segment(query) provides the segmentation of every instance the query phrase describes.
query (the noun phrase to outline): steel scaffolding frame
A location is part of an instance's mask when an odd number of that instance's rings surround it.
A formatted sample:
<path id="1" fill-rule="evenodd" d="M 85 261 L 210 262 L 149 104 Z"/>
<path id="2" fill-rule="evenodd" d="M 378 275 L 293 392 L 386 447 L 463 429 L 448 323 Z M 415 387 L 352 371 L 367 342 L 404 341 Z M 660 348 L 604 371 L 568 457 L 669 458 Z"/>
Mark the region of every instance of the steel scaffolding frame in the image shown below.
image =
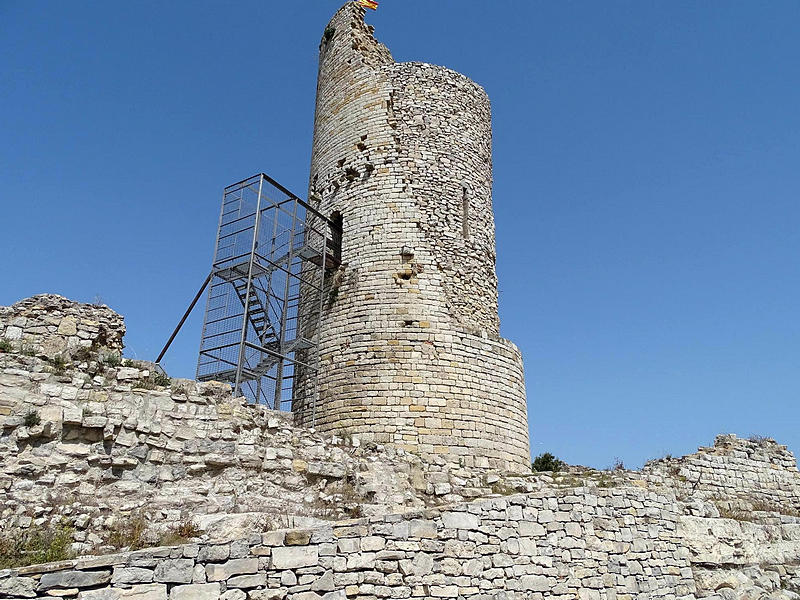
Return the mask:
<path id="1" fill-rule="evenodd" d="M 208 287 L 196 376 L 199 381 L 219 381 L 231 384 L 235 394 L 277 410 L 290 410 L 296 394 L 303 394 L 302 403 L 317 406 L 316 368 L 319 363 L 319 328 L 323 305 L 326 273 L 340 265 L 341 224 L 329 219 L 265 174 L 261 173 L 224 188 L 211 271 L 156 361 L 159 362 L 204 291 Z M 294 386 L 297 367 L 303 369 L 303 385 L 300 391 Z"/>

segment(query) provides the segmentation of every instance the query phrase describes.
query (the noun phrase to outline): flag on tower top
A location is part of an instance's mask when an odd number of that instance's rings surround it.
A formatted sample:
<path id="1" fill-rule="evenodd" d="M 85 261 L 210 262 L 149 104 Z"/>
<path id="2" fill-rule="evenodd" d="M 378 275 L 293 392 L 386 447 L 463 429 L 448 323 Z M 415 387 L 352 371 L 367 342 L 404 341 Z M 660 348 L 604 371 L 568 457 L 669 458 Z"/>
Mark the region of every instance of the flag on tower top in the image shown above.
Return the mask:
<path id="1" fill-rule="evenodd" d="M 374 0 L 356 0 L 359 5 L 372 10 L 377 10 L 378 6 L 378 2 Z"/>

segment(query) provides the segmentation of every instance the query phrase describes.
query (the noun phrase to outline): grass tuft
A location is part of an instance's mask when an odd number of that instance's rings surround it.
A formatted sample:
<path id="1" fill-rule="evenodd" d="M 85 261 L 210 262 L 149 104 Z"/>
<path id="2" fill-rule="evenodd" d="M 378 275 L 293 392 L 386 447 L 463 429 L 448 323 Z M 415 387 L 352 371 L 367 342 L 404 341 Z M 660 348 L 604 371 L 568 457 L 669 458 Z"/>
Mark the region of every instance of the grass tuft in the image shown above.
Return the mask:
<path id="1" fill-rule="evenodd" d="M 23 422 L 24 426 L 28 428 L 38 426 L 41 422 L 41 418 L 36 410 L 30 410 L 24 417 Z"/>
<path id="2" fill-rule="evenodd" d="M 138 388 L 151 390 L 160 387 L 167 387 L 171 386 L 171 378 L 161 373 L 153 372 L 146 378 L 139 380 L 134 387 Z"/>
<path id="3" fill-rule="evenodd" d="M 187 518 L 166 531 L 159 541 L 158 545 L 163 546 L 172 546 L 186 543 L 193 539 L 201 536 L 202 532 L 197 526 L 191 518 Z"/>
<path id="4" fill-rule="evenodd" d="M 146 543 L 145 535 L 148 522 L 147 518 L 141 513 L 137 512 L 117 521 L 108 533 L 105 541 L 109 545 L 117 549 L 127 548 L 131 550 L 137 550 L 145 547 Z"/>

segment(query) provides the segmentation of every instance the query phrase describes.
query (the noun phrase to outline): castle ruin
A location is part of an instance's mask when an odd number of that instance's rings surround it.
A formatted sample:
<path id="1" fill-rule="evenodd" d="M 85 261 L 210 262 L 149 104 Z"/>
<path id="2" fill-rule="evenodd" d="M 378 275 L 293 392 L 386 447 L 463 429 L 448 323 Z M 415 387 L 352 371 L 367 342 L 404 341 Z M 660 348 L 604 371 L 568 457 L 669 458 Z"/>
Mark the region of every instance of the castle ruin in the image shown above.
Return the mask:
<path id="1" fill-rule="evenodd" d="M 74 600 L 377 600 L 383 598 L 444 598 L 484 600 L 798 600 L 800 587 L 800 480 L 794 455 L 773 440 L 718 436 L 714 444 L 686 457 L 654 459 L 638 472 L 567 467 L 562 472 L 507 472 L 470 468 L 351 437 L 327 436 L 292 423 L 292 413 L 274 411 L 232 395 L 228 384 L 169 379 L 154 373 L 152 363 L 119 359 L 125 325 L 120 316 L 104 306 L 83 305 L 55 295 L 39 295 L 0 309 L 0 598 L 66 598 Z"/>
<path id="2" fill-rule="evenodd" d="M 153 363 L 122 358 L 125 321 L 111 309 L 44 293 L 0 309 L 0 598 L 92 600 L 375 600 L 391 598 L 478 600 L 800 600 L 800 474 L 794 454 L 770 438 L 722 435 L 690 456 L 654 458 L 637 471 L 562 465 L 557 471 L 533 472 L 529 461 L 524 385 L 520 351 L 499 336 L 491 195 L 491 135 L 488 99 L 481 88 L 456 72 L 421 63 L 397 64 L 364 23 L 364 10 L 350 2 L 338 11 L 323 34 L 309 201 L 316 224 L 342 224 L 341 261 L 327 267 L 323 232 L 318 275 L 321 304 L 314 324 L 298 310 L 298 342 L 318 335 L 317 351 L 302 356 L 293 412 L 277 411 L 237 393 L 242 371 L 221 383 L 212 369 L 197 381 L 170 378 Z M 238 303 L 251 297 L 250 285 L 228 298 L 240 316 Z M 257 218 L 250 233 L 251 260 L 258 240 Z M 260 376 L 261 349 L 251 379 Z M 285 400 L 277 387 L 274 408 Z M 286 192 L 291 206 L 303 201 Z"/>
<path id="3" fill-rule="evenodd" d="M 397 63 L 364 21 L 365 10 L 352 1 L 341 8 L 326 27 L 321 42 L 309 195 L 309 202 L 325 215 L 342 221 L 341 269 L 328 280 L 331 301 L 324 307 L 319 332 L 318 398 L 300 394 L 293 409 L 297 423 L 316 426 L 321 432 L 348 432 L 364 440 L 393 444 L 426 457 L 438 457 L 470 467 L 517 468 L 528 466 L 530 458 L 522 357 L 515 345 L 499 336 L 492 187 L 491 120 L 489 100 L 484 89 L 456 71 L 424 63 Z"/>

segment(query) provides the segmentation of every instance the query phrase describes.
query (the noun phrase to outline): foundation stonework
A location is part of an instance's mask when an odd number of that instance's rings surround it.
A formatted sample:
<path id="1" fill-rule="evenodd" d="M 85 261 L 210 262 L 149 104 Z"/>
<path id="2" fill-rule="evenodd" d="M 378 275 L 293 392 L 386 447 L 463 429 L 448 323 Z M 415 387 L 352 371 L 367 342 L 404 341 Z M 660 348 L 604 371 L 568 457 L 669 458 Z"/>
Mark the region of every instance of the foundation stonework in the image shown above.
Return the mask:
<path id="1" fill-rule="evenodd" d="M 391 444 L 422 455 L 465 466 L 514 470 L 529 468 L 530 457 L 523 366 L 519 349 L 499 336 L 492 199 L 491 120 L 489 100 L 484 90 L 464 76 L 442 67 L 419 63 L 395 63 L 388 49 L 374 39 L 361 7 L 349 2 L 332 18 L 321 41 L 309 198 L 326 215 L 341 214 L 343 221 L 342 268 L 328 279 L 329 291 L 321 319 L 318 401 L 295 402 L 295 421 L 328 432 L 347 432 L 367 441 Z"/>

